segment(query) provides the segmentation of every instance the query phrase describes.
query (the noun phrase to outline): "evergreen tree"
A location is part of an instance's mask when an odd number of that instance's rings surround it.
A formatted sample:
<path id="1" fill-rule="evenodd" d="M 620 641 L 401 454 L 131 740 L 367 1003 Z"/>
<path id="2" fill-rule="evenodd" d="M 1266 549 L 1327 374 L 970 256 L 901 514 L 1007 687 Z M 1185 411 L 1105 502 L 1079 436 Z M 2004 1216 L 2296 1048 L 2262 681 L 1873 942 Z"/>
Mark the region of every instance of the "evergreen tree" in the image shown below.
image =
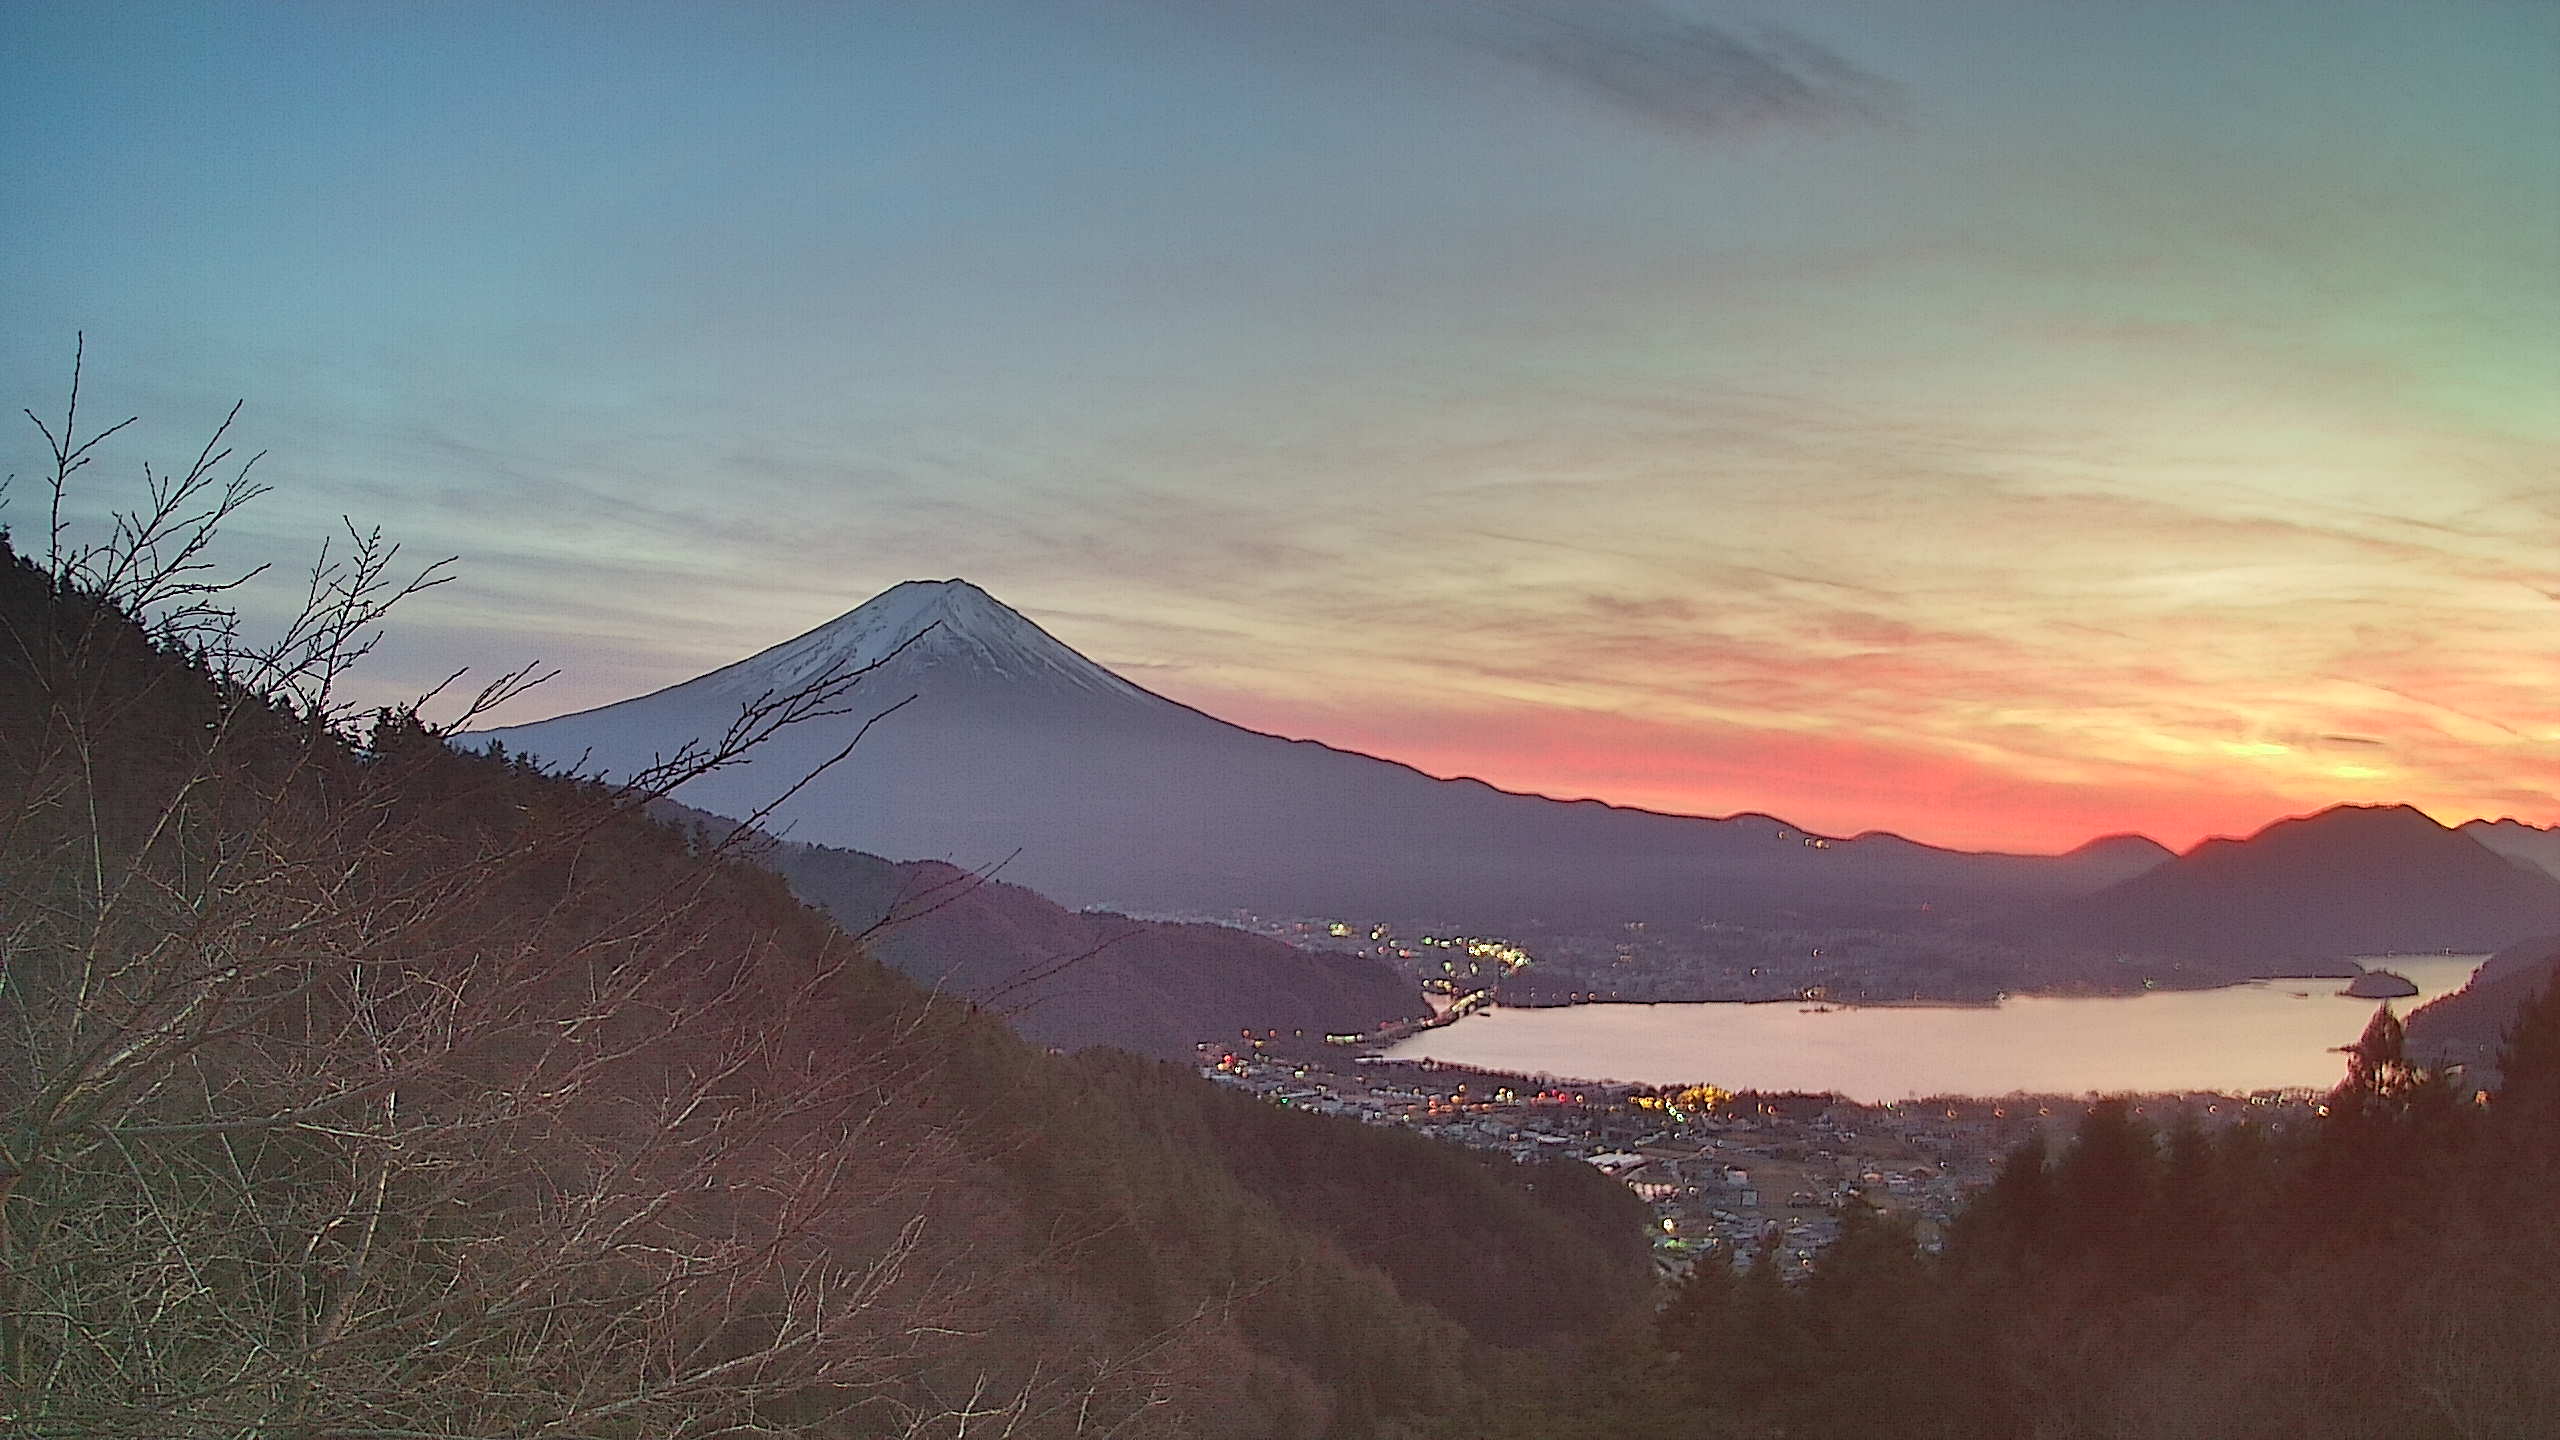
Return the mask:
<path id="1" fill-rule="evenodd" d="M 2560 983 L 2556 983 L 2522 1008 L 2504 1038 L 2498 1063 L 2501 1085 L 2494 1100 L 2504 1136 L 2522 1139 L 2528 1132 L 2537 1132 L 2536 1143 L 2548 1148 L 2560 1134 Z"/>
<path id="2" fill-rule="evenodd" d="M 2254 1119 L 2245 1118 L 2228 1125 L 2215 1141 L 2213 1167 L 2227 1218 L 2236 1228 L 2268 1213 L 2279 1193 L 2285 1153 L 2268 1130 Z"/>
<path id="3" fill-rule="evenodd" d="M 2420 1083 L 2419 1071 L 2406 1054 L 2405 1029 L 2388 1003 L 2380 1004 L 2356 1043 L 2347 1048 L 2347 1076 L 2326 1100 L 2329 1120 L 2348 1124 L 2367 1119 L 2386 1119 L 2398 1114 Z"/>
<path id="4" fill-rule="evenodd" d="M 2520 1204 L 2551 1214 L 2551 1194 L 2560 1184 L 2560 982 L 2522 1008 L 2504 1040 L 2499 1061 L 2501 1085 L 2493 1098 L 2488 1118 L 2491 1142 L 2481 1148 L 2505 1210 Z"/>
<path id="5" fill-rule="evenodd" d="M 1840 1208 L 1841 1233 L 1814 1264 L 1802 1291 L 1817 1360 L 1794 1408 L 1807 1431 L 1818 1434 L 1973 1437 L 1968 1405 L 1962 1402 L 1963 1376 L 1950 1361 L 1948 1295 L 1919 1253 L 1914 1226 L 1908 1217 L 1888 1214 L 1859 1198 Z"/>
<path id="6" fill-rule="evenodd" d="M 1680 1358 L 1684 1368 L 1694 1374 L 1706 1374 L 1717 1360 L 1724 1329 L 1730 1322 L 1739 1284 L 1730 1249 L 1721 1245 L 1696 1257 L 1686 1273 L 1672 1286 L 1670 1296 L 1657 1316 L 1656 1335 L 1663 1348 Z"/>
<path id="7" fill-rule="evenodd" d="M 2150 1127 L 2133 1115 L 2128 1101 L 2119 1097 L 2100 1100 L 2083 1115 L 2073 1143 L 2053 1172 L 2057 1233 L 2070 1253 L 2077 1258 L 2134 1261 L 2131 1246 L 2150 1217 L 2159 1167 L 2158 1147 Z"/>
<path id="8" fill-rule="evenodd" d="M 2047 1246 L 2055 1214 L 2047 1140 L 2040 1130 L 2010 1152 L 2001 1163 L 1991 1184 L 1976 1196 L 1957 1219 L 1950 1247 L 1950 1258 L 1968 1273 L 1989 1280 L 2024 1267 Z"/>
<path id="9" fill-rule="evenodd" d="M 2214 1141 L 2191 1114 L 2182 1114 L 2168 1133 L 2155 1208 L 2155 1218 L 2147 1233 L 2148 1266 L 2165 1280 L 2191 1284 L 2218 1272 L 2229 1242 L 2230 1206 Z"/>

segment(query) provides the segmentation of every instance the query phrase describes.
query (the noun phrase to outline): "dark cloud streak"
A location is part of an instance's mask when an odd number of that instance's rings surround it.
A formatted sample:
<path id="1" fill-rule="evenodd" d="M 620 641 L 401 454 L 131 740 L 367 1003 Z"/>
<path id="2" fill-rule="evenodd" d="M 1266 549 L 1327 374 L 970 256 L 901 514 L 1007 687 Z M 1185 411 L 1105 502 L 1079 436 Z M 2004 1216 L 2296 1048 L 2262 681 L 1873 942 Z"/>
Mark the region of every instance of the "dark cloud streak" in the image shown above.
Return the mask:
<path id="1" fill-rule="evenodd" d="M 1862 67 L 1821 42 L 1792 29 L 1758 23 L 1746 29 L 1695 16 L 1664 0 L 1134 0 L 1143 10 L 1252 27 L 1258 49 L 1312 38 L 1351 39 L 1372 55 L 1382 40 L 1409 59 L 1459 55 L 1498 61 L 1665 132 L 1686 137 L 1732 134 L 1779 124 L 1815 128 L 1885 121 L 1906 108 L 1904 87 Z"/>
<path id="2" fill-rule="evenodd" d="M 1901 108 L 1900 88 L 1803 35 L 1771 29 L 1749 37 L 1644 0 L 1390 0 L 1380 7 L 1433 34 L 1530 69 L 1664 129 L 1691 134 L 1717 133 L 1775 124 L 1828 124 L 1881 121 Z"/>

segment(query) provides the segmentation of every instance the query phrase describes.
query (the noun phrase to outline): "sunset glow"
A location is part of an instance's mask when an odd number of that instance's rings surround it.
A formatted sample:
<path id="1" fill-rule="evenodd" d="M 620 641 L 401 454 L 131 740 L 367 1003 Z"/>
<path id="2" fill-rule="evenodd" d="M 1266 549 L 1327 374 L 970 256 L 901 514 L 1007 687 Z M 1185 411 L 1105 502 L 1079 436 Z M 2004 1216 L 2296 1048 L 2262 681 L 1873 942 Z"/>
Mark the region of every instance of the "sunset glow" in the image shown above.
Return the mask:
<path id="1" fill-rule="evenodd" d="M 1641 6 L 972 3 L 751 9 L 20 7 L 4 154 L 12 321 L 0 354 L 11 406 L 57 404 L 75 330 L 88 332 L 97 404 L 145 414 L 124 454 L 187 455 L 236 396 L 276 494 L 233 539 L 239 556 L 290 554 L 349 515 L 460 562 L 462 581 L 410 606 L 367 681 L 387 700 L 469 665 L 549 660 L 566 674 L 498 719 L 522 721 L 642 693 L 783 640 L 906 578 L 966 575 L 1106 667 L 1225 719 L 1525 790 L 1986 848 L 2053 849 L 2128 830 L 2179 846 L 2341 801 L 2409 801 L 2439 817 L 2560 817 L 2560 141 L 2560 12 L 2548 6 L 1683 6 L 1770 44 L 1675 47 L 1630 70 L 1614 26 Z"/>

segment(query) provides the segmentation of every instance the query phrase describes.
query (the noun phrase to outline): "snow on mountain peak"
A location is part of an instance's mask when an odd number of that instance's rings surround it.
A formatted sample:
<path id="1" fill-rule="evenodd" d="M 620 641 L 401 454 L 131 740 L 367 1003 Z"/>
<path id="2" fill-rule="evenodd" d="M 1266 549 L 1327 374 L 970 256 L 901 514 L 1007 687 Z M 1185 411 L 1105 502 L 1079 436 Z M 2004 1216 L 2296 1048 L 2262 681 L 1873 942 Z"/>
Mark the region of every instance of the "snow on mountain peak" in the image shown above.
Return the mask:
<path id="1" fill-rule="evenodd" d="M 1110 695 L 1142 696 L 1146 693 L 1079 654 L 976 585 L 957 577 L 939 581 L 916 580 L 899 583 L 836 619 L 702 678 L 708 688 L 735 694 L 784 693 L 876 664 L 902 671 L 958 673 L 975 679 L 1076 689 Z"/>

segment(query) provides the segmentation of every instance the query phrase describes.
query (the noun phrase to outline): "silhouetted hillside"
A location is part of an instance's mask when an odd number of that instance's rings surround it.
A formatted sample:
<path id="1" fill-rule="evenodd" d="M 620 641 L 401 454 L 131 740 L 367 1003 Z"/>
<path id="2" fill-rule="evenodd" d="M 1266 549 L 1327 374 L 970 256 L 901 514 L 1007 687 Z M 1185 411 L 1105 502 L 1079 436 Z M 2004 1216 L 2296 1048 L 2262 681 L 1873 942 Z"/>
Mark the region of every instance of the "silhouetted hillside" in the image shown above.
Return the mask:
<path id="1" fill-rule="evenodd" d="M 2276 822 L 2244 840 L 2210 839 L 2167 864 L 2088 896 L 2056 905 L 2043 915 L 2065 938 L 2091 946 L 2230 962 L 2271 974 L 2306 962 L 2331 968 L 2350 955 L 2436 950 L 2492 950 L 2560 924 L 2560 880 L 2517 864 L 2410 807 L 2337 807 L 2312 816 Z"/>
<path id="2" fill-rule="evenodd" d="M 2105 877 L 2104 883 L 2117 883 L 2150 871 L 2175 858 L 2175 852 L 2154 839 L 2138 834 L 2117 834 L 2094 838 L 2065 853 L 2059 858 L 2077 864 L 2093 877 Z"/>
<path id="3" fill-rule="evenodd" d="M 825 910 L 847 931 L 867 934 L 870 952 L 931 991 L 981 1002 L 1028 1040 L 1069 1051 L 1102 1044 L 1170 1060 L 1193 1061 L 1198 1042 L 1234 1038 L 1239 1031 L 1360 1032 L 1427 1013 L 1415 982 L 1364 956 L 1307 950 L 1219 925 L 1146 921 L 1106 912 L 1072 912 L 1023 887 L 977 877 L 940 862 L 894 863 L 858 852 L 784 842 L 756 855 L 787 878 L 797 896 Z"/>
<path id="4" fill-rule="evenodd" d="M 13 1432 L 135 1438 L 185 1434 L 779 1436 L 1357 1436 L 1409 1434 L 1432 1417 L 1473 1413 L 1487 1384 L 1566 1329 L 1641 1313 L 1649 1275 L 1641 1202 L 1588 1167 L 1494 1164 L 1419 1138 L 1264 1106 L 1176 1068 L 1101 1051 L 1059 1060 L 880 966 L 768 872 L 703 850 L 699 834 L 648 820 L 641 797 L 458 751 L 404 713 L 352 728 L 225 660 L 154 641 L 110 600 L 61 584 L 0 545 L 0 947 L 9 967 L 0 1048 L 0 1408 Z M 1458 1232 L 1501 1260 L 1452 1266 L 1430 1242 Z M 993 891 L 994 915 L 1055 910 Z"/>
<path id="5" fill-rule="evenodd" d="M 2458 827 L 2460 831 L 2494 851 L 2528 863 L 2560 877 L 2560 829 L 2534 826 L 2512 818 L 2502 818 L 2495 821 L 2474 819 Z"/>
<path id="6" fill-rule="evenodd" d="M 2546 935 L 2519 942 L 2491 956 L 2460 990 L 2413 1011 L 2407 1022 L 2407 1040 L 2412 1053 L 2428 1063 L 2466 1065 L 2472 1084 L 2496 1085 L 2495 1061 L 2506 1035 L 2530 1001 L 2560 984 L 2560 936 Z"/>

